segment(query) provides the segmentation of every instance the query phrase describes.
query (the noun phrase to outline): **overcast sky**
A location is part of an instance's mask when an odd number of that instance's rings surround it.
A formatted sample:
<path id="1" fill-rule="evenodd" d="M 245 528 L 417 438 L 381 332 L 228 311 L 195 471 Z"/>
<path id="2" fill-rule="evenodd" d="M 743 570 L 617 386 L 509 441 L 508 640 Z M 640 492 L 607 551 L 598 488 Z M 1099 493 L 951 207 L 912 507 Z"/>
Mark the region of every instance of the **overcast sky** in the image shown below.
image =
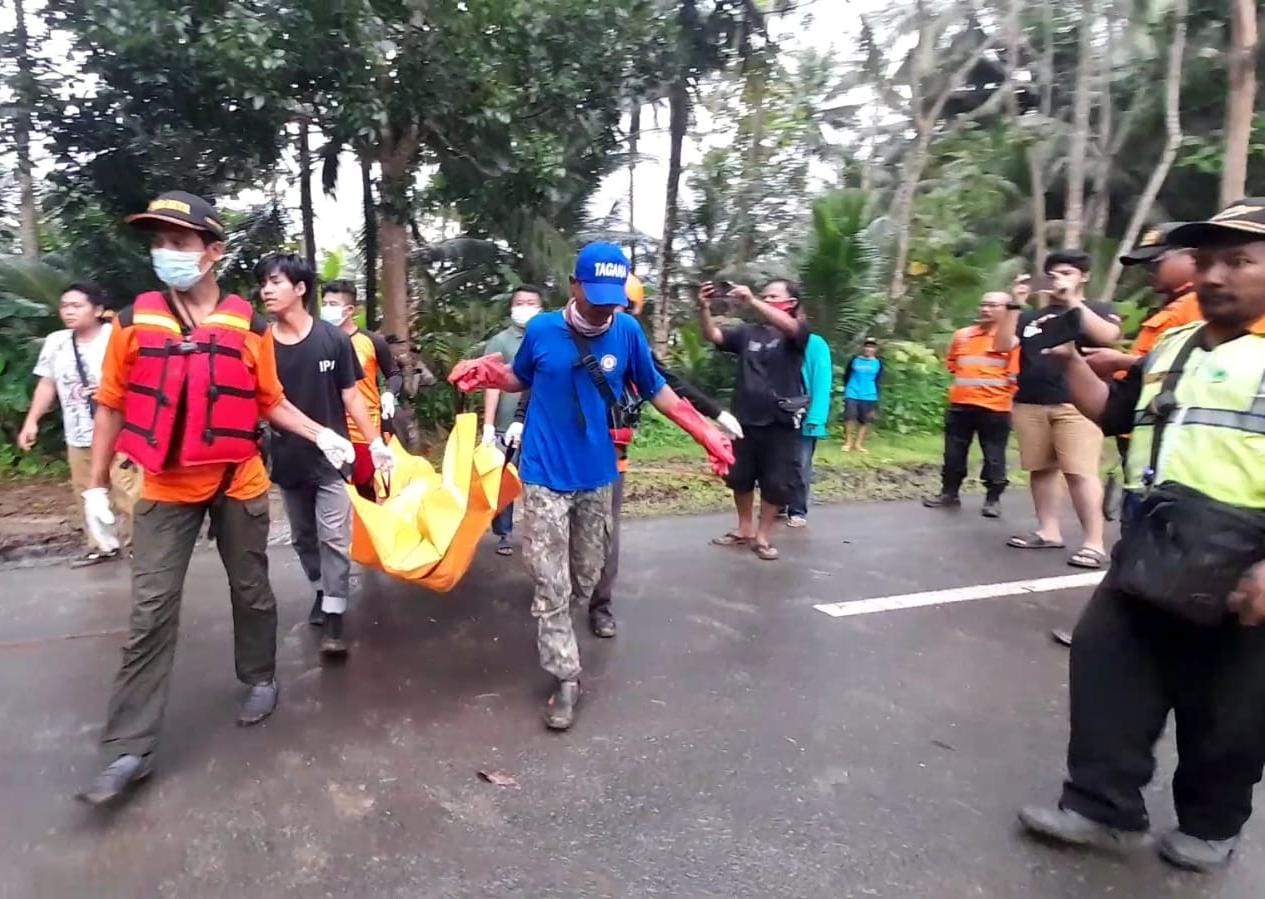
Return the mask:
<path id="1" fill-rule="evenodd" d="M 843 55 L 855 46 L 861 12 L 882 8 L 881 0 L 800 0 L 797 11 L 774 22 L 774 35 L 781 46 L 789 50 L 808 46 L 821 51 L 837 50 Z M 667 106 L 660 108 L 647 107 L 642 114 L 643 134 L 639 148 L 640 157 L 634 188 L 637 229 L 658 237 L 662 232 L 668 141 L 666 133 Z M 320 253 L 351 243 L 361 224 L 361 196 L 359 168 L 349 154 L 342 163 L 336 194 L 329 198 L 321 191 L 318 171 L 313 184 L 317 242 Z M 592 200 L 592 212 L 604 214 L 627 197 L 628 171 L 623 169 L 607 178 Z M 684 149 L 685 166 L 697 161 L 700 155 L 697 139 L 688 139 Z M 10 4 L 0 2 L 0 30 L 12 29 L 12 10 Z M 296 225 L 298 220 L 299 192 L 297 181 L 293 181 L 286 200 L 293 209 Z M 251 192 L 235 199 L 243 203 L 258 202 L 264 194 Z M 58 50 L 55 38 L 45 50 L 56 59 Z M 28 0 L 28 9 L 38 10 L 43 4 L 38 0 Z M 297 163 L 290 157 L 285 161 L 297 177 Z M 47 168 L 48 159 L 37 159 L 37 168 Z M 699 132 L 705 131 L 707 122 L 700 122 Z M 6 167 L 11 168 L 12 160 L 6 158 Z"/>

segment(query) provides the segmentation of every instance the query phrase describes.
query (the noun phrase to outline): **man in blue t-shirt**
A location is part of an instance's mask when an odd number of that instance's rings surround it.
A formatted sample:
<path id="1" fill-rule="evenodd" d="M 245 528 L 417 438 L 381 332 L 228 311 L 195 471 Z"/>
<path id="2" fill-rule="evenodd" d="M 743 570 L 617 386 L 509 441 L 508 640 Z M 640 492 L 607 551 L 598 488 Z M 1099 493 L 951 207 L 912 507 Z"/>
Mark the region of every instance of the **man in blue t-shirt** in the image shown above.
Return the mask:
<path id="1" fill-rule="evenodd" d="M 534 316 L 510 368 L 498 353 L 458 364 L 448 379 L 463 393 L 489 387 L 512 393 L 531 389 L 519 469 L 524 488 L 522 504 L 525 559 L 535 583 L 532 613 L 538 622 L 538 648 L 542 666 L 559 681 L 546 709 L 546 725 L 563 731 L 572 725 L 580 691 L 580 661 L 570 613 L 571 600 L 587 603 L 593 595 L 606 558 L 612 526 L 612 486 L 619 476 L 611 430 L 625 428 L 618 399 L 627 383 L 706 448 L 715 473 L 724 475 L 734 460 L 730 441 L 669 387 L 658 372 L 642 329 L 632 317 L 615 314 L 626 305 L 629 264 L 620 247 L 596 242 L 581 249 L 570 285 L 570 301 L 564 310 Z"/>
<path id="2" fill-rule="evenodd" d="M 864 453 L 868 452 L 863 446 L 866 435 L 877 414 L 883 368 L 882 360 L 877 357 L 878 343 L 874 338 L 866 338 L 861 354 L 852 357 L 845 371 L 845 453 L 854 450 Z"/>

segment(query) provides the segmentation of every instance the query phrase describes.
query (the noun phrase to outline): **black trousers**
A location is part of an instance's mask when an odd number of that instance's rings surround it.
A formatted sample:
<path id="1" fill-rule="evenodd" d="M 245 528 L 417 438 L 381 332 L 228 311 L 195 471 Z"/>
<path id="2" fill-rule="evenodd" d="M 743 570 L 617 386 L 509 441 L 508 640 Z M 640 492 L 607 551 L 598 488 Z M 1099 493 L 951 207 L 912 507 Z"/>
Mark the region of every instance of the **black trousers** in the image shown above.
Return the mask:
<path id="1" fill-rule="evenodd" d="M 946 414 L 944 462 L 942 472 L 942 493 L 957 495 L 966 476 L 968 455 L 972 441 L 977 435 L 984 456 L 981 477 L 990 498 L 999 498 L 1008 484 L 1006 469 L 1006 450 L 1011 428 L 1011 416 L 1009 412 L 1000 412 L 975 406 L 953 405 Z"/>
<path id="2" fill-rule="evenodd" d="M 1060 805 L 1111 827 L 1141 831 L 1149 826 L 1142 791 L 1154 775 L 1154 745 L 1162 734 L 1169 711 L 1174 712 L 1179 763 L 1171 787 L 1181 831 L 1199 839 L 1227 839 L 1237 835 L 1251 814 L 1253 787 L 1261 779 L 1265 756 L 1265 628 L 1246 628 L 1232 621 L 1214 628 L 1188 624 L 1110 586 L 1108 580 L 1098 587 L 1075 629 L 1070 658 L 1070 696 L 1071 730 L 1068 753 L 1068 776 Z"/>

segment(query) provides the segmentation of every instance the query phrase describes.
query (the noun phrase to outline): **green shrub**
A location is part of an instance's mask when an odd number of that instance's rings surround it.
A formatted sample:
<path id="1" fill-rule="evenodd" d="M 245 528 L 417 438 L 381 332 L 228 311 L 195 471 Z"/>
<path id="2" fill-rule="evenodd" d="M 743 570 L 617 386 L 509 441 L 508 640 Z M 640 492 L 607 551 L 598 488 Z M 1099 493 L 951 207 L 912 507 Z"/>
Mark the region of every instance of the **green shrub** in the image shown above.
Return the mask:
<path id="1" fill-rule="evenodd" d="M 878 425 L 879 429 L 901 433 L 922 433 L 939 431 L 942 427 L 947 400 L 947 390 L 950 380 L 942 360 L 934 350 L 922 344 L 908 341 L 890 341 L 885 344 L 881 355 L 884 363 Z"/>

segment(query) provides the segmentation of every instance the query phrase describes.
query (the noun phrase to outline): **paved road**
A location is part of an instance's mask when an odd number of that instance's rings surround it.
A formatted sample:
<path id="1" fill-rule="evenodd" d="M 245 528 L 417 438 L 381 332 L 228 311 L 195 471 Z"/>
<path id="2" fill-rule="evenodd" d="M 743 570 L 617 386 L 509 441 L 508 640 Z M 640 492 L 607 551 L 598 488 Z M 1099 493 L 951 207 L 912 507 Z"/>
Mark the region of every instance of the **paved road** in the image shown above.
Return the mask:
<path id="1" fill-rule="evenodd" d="M 814 897 L 1258 897 L 1265 894 L 1265 831 L 1250 824 L 1242 856 L 1229 872 L 1208 879 L 1173 872 L 1146 852 L 1123 861 L 1034 845 L 1017 834 L 1013 810 L 1024 802 L 1056 796 L 1065 737 L 1066 652 L 1048 641 L 1047 630 L 1074 618 L 1086 588 L 835 618 L 814 609 L 817 604 L 1070 573 L 1062 554 L 1007 551 L 1001 541 L 1015 526 L 901 503 L 816 509 L 808 532 L 787 533 L 779 565 L 706 545 L 727 521 L 718 517 L 637 522 L 627 527 L 620 635 L 613 643 L 583 639 L 587 695 L 577 727 L 566 736 L 545 733 L 538 715 L 549 684 L 536 667 L 526 580 L 518 564 L 486 552 L 458 592 L 441 598 L 368 575 L 351 624 L 354 652 L 345 667 L 321 668 L 307 625 L 303 580 L 287 547 L 273 549 L 273 577 L 282 603 L 282 709 L 260 729 L 236 729 L 227 599 L 215 555 L 202 552 L 193 564 L 160 770 L 133 803 L 113 814 L 89 813 L 68 798 L 95 770 L 94 744 L 126 619 L 128 581 L 121 569 L 27 568 L 0 572 L 0 897 Z M 1165 790 L 1151 790 L 1156 827 L 1173 822 Z M 510 772 L 520 786 L 495 787 L 476 778 L 487 767 Z M 1166 742 L 1161 777 L 1172 774 L 1172 751 Z"/>

